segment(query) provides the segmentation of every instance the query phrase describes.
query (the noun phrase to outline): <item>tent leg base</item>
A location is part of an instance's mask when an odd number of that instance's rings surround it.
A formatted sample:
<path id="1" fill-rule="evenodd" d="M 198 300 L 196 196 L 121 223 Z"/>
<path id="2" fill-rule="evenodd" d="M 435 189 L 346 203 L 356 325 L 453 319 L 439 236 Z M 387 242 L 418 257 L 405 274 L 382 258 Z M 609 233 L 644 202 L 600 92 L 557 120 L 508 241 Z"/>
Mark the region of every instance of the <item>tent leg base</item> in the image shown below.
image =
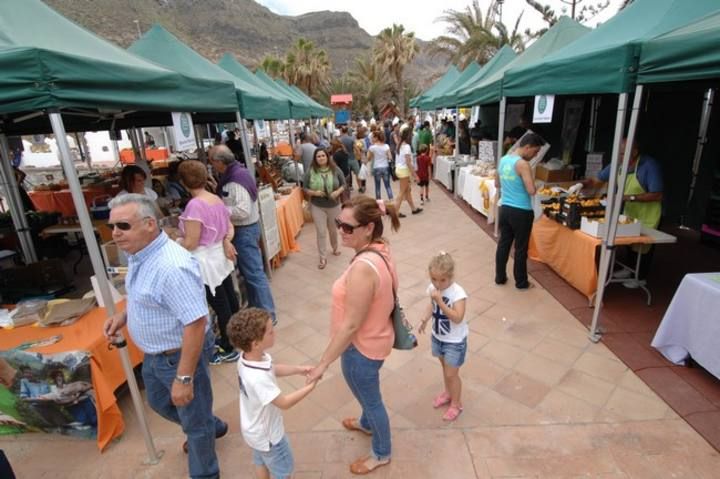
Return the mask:
<path id="1" fill-rule="evenodd" d="M 148 458 L 143 461 L 143 465 L 156 465 L 160 463 L 160 459 L 162 458 L 164 454 L 164 450 L 158 450 L 156 453 L 156 457 L 152 457 Z"/>
<path id="2" fill-rule="evenodd" d="M 588 335 L 589 339 L 594 343 L 598 343 L 601 339 L 604 332 L 605 331 L 599 330 L 594 333 L 590 332 Z"/>

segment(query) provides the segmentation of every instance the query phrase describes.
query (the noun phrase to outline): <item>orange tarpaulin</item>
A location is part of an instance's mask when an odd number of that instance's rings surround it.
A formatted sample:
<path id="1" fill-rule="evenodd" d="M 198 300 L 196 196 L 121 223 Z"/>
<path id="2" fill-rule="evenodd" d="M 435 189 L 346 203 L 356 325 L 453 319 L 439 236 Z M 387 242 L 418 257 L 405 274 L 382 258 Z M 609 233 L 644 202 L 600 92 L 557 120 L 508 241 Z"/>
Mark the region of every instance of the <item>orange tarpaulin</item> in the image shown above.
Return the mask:
<path id="1" fill-rule="evenodd" d="M 70 326 L 45 328 L 26 326 L 8 330 L 0 330 L 0 350 L 8 350 L 27 342 L 46 338 L 56 335 L 62 335 L 62 339 L 55 344 L 27 350 L 44 354 L 53 354 L 70 351 L 87 351 L 90 355 L 92 384 L 95 392 L 98 421 L 97 432 L 97 443 L 100 450 L 104 449 L 112 439 L 119 436 L 124 431 L 124 422 L 114 394 L 115 390 L 126 381 L 119 354 L 116 350 L 110 350 L 101 330 L 107 317 L 105 308 L 96 308 L 83 316 Z M 142 362 L 142 354 L 132 342 L 126 328 L 123 333 L 128 343 L 128 350 L 132 364 L 136 366 Z M 120 310 L 124 310 L 125 306 L 124 302 L 118 305 Z"/>
<path id="2" fill-rule="evenodd" d="M 274 263 L 277 267 L 279 259 L 286 257 L 291 252 L 301 251 L 295 239 L 301 230 L 304 223 L 303 208 L 302 204 L 303 200 L 302 188 L 295 187 L 289 195 L 283 197 L 276 202 L 277 218 L 281 247 Z"/>
<path id="3" fill-rule="evenodd" d="M 596 257 L 602 240 L 577 230 L 572 230 L 544 216 L 534 223 L 530 239 L 528 255 L 531 259 L 545 263 L 549 266 L 570 284 L 589 298 L 593 296 L 597 290 L 598 276 Z M 617 237 L 615 243 L 617 245 L 648 244 L 652 242 L 651 238 L 644 236 L 638 237 Z"/>
<path id="4" fill-rule="evenodd" d="M 155 160 L 164 160 L 169 158 L 169 153 L 167 149 L 163 148 L 155 148 L 153 149 L 145 149 L 145 156 L 148 161 L 151 162 Z M 120 159 L 122 164 L 135 164 L 135 157 L 134 153 L 132 149 L 127 148 L 120 150 Z"/>
<path id="5" fill-rule="evenodd" d="M 28 193 L 35 207 L 38 211 L 59 212 L 65 217 L 70 216 L 78 216 L 74 205 L 70 190 L 61 190 L 59 191 L 34 191 Z M 109 196 L 113 196 L 117 191 L 110 193 L 104 190 L 90 189 L 82 189 L 86 204 L 90 207 L 96 197 Z"/>

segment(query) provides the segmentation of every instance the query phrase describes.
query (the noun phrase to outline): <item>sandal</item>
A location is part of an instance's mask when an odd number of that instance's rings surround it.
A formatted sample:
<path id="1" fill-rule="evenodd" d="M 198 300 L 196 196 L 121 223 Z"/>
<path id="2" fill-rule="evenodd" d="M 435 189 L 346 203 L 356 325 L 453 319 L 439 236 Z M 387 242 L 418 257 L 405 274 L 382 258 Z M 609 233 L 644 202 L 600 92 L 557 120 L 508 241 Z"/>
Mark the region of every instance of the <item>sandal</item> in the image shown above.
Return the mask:
<path id="1" fill-rule="evenodd" d="M 463 410 L 462 407 L 454 406 L 456 405 L 451 405 L 442 417 L 443 421 L 452 421 L 456 420 Z"/>
<path id="2" fill-rule="evenodd" d="M 414 215 L 421 213 L 424 210 L 421 208 L 417 208 L 411 212 Z"/>
<path id="3" fill-rule="evenodd" d="M 325 258 L 321 258 L 319 264 L 318 263 L 318 268 L 322 270 L 323 269 L 326 267 L 327 263 L 327 259 Z"/>
<path id="4" fill-rule="evenodd" d="M 370 456 L 366 456 L 357 460 L 350 465 L 350 472 L 357 475 L 364 475 L 368 474 L 378 468 L 386 465 L 390 463 L 390 459 L 383 461 L 378 461 L 371 469 L 365 464 L 370 458 Z"/>
<path id="5" fill-rule="evenodd" d="M 406 215 L 402 213 L 399 213 L 398 216 L 400 218 L 406 218 Z"/>
<path id="6" fill-rule="evenodd" d="M 444 391 L 434 398 L 433 403 L 432 403 L 434 408 L 439 408 L 444 406 L 450 403 L 451 402 L 451 398 L 449 394 L 445 391 Z"/>
<path id="7" fill-rule="evenodd" d="M 351 431 L 358 431 L 363 433 L 366 435 L 371 436 L 372 432 L 361 427 L 358 419 L 354 418 L 344 418 L 342 422 L 343 427 Z"/>
<path id="8" fill-rule="evenodd" d="M 340 256 L 341 254 L 342 253 L 338 250 L 335 250 L 331 253 L 335 256 Z"/>

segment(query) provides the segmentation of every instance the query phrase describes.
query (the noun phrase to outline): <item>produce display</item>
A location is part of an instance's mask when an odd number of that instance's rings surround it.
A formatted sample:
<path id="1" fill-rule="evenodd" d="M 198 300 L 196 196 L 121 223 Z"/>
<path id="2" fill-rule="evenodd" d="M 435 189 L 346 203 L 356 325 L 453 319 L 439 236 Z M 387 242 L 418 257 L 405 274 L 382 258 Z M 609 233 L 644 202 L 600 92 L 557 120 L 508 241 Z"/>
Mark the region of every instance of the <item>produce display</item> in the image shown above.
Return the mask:
<path id="1" fill-rule="evenodd" d="M 579 229 L 581 224 L 582 217 L 593 219 L 604 218 L 605 214 L 605 208 L 600 198 L 584 198 L 578 195 L 562 196 L 554 191 L 550 191 L 546 195 L 551 198 L 541 201 L 543 211 L 548 217 L 555 220 L 571 229 Z"/>

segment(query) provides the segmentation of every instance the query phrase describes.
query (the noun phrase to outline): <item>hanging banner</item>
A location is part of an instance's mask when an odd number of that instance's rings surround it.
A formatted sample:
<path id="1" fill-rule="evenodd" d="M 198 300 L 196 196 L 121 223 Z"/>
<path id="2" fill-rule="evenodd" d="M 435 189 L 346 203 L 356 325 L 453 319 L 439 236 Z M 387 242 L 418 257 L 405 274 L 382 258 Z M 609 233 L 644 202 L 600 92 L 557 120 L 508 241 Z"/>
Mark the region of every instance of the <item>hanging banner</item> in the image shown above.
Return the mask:
<path id="1" fill-rule="evenodd" d="M 555 95 L 536 95 L 534 105 L 533 123 L 551 123 L 553 114 Z"/>
<path id="2" fill-rule="evenodd" d="M 269 135 L 266 122 L 263 120 L 255 120 L 253 121 L 257 137 L 261 139 L 269 137 Z"/>
<path id="3" fill-rule="evenodd" d="M 173 125 L 173 129 L 176 151 L 183 151 L 197 148 L 191 114 L 182 112 L 172 112 Z"/>

